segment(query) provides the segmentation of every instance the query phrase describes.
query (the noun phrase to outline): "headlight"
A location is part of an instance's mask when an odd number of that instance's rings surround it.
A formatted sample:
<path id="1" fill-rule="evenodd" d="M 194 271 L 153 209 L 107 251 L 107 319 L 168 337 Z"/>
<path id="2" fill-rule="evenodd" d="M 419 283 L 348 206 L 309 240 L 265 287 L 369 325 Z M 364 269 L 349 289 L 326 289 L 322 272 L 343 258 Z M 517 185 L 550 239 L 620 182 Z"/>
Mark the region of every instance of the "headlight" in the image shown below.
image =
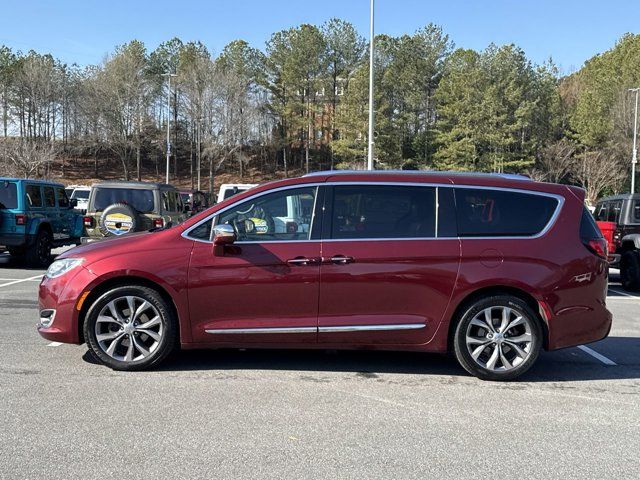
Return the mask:
<path id="1" fill-rule="evenodd" d="M 51 278 L 55 278 L 60 276 L 64 274 L 74 268 L 80 265 L 84 260 L 83 258 L 66 258 L 64 259 L 56 260 L 50 265 L 45 275 L 46 277 Z"/>

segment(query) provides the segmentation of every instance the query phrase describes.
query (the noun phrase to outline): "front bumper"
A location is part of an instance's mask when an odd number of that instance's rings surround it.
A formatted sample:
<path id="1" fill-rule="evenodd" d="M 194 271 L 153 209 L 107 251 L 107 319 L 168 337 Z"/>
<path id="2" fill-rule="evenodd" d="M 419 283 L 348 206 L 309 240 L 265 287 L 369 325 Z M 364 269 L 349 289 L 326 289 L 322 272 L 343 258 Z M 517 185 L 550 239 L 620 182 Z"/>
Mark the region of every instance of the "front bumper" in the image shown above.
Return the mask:
<path id="1" fill-rule="evenodd" d="M 89 272 L 84 266 L 80 266 L 59 277 L 51 279 L 45 276 L 40 284 L 39 293 L 39 310 L 41 314 L 41 318 L 37 326 L 38 333 L 47 340 L 65 343 L 81 344 L 81 339 L 78 322 L 80 312 L 78 301 L 84 292 L 88 291 L 96 276 Z M 53 309 L 55 312 L 53 320 L 47 325 L 42 319 L 42 312 Z"/>

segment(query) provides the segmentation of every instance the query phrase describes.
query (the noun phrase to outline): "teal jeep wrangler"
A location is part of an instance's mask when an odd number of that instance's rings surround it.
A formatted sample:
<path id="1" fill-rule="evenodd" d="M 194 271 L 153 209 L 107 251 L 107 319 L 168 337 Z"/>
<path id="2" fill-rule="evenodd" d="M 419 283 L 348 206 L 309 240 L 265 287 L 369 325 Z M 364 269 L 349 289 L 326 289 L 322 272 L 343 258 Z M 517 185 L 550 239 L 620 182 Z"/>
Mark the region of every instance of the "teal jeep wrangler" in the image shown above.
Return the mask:
<path id="1" fill-rule="evenodd" d="M 45 267 L 49 264 L 52 248 L 70 245 L 78 245 L 84 229 L 82 216 L 74 211 L 75 201 L 69 199 L 62 184 L 39 180 L 7 178 L 0 178 L 0 250 L 4 247 L 12 256 L 23 258 L 30 266 Z"/>

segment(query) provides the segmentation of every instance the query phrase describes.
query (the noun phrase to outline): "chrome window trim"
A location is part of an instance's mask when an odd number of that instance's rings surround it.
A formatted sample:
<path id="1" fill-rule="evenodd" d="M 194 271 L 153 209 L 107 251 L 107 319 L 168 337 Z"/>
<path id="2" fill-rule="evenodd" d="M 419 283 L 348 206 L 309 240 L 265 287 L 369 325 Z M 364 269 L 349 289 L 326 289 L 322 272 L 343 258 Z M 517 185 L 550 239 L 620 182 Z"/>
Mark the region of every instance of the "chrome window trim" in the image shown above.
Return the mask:
<path id="1" fill-rule="evenodd" d="M 211 334 L 285 334 L 308 333 L 328 333 L 351 332 L 378 331 L 409 330 L 426 328 L 426 324 L 380 324 L 378 325 L 347 325 L 305 327 L 267 327 L 245 328 L 213 329 L 205 329 L 205 332 Z"/>
<path id="2" fill-rule="evenodd" d="M 553 198 L 558 202 L 555 210 L 544 228 L 538 234 L 527 236 L 468 236 L 444 237 L 381 238 L 333 239 L 295 240 L 280 240 L 260 242 L 256 241 L 239 241 L 234 244 L 259 244 L 266 243 L 270 244 L 287 243 L 326 242 L 377 241 L 406 241 L 419 240 L 423 241 L 436 240 L 485 240 L 489 239 L 508 240 L 530 240 L 542 237 L 554 226 L 565 202 L 565 198 L 561 195 L 547 192 L 541 192 L 524 188 L 500 187 L 477 185 L 412 182 L 355 181 L 346 181 L 342 182 L 322 182 L 295 184 L 262 191 L 241 200 L 242 202 L 251 200 L 267 194 L 288 189 L 343 185 L 376 185 L 429 187 L 437 189 L 442 188 L 458 188 L 488 190 L 495 190 L 541 196 Z M 207 241 L 190 237 L 189 233 L 200 225 L 234 207 L 236 202 L 216 212 L 211 214 L 183 232 L 181 236 L 189 240 L 209 244 L 213 243 L 211 238 Z M 319 192 L 316 191 L 316 199 Z M 436 201 L 438 195 L 436 191 Z"/>

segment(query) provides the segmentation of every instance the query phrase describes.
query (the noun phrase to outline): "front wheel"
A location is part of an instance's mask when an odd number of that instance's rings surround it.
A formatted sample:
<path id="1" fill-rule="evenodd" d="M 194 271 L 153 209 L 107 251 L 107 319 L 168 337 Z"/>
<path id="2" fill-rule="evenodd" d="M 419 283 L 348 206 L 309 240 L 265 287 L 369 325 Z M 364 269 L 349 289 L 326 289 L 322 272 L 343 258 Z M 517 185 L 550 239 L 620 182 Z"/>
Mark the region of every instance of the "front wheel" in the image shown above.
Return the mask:
<path id="1" fill-rule="evenodd" d="M 110 290 L 98 298 L 90 307 L 84 326 L 84 336 L 91 351 L 102 363 L 115 370 L 144 370 L 158 365 L 175 348 L 178 324 L 175 314 L 165 299 L 156 291 L 150 288 L 141 286 L 123 286 Z"/>
<path id="2" fill-rule="evenodd" d="M 636 250 L 630 250 L 623 253 L 620 262 L 620 274 L 622 286 L 625 290 L 635 292 L 640 291 L 640 252 Z"/>
<path id="3" fill-rule="evenodd" d="M 535 312 L 521 299 L 507 295 L 497 295 L 476 301 L 464 314 L 458 323 L 455 331 L 454 346 L 455 354 L 462 367 L 474 376 L 484 380 L 511 380 L 525 373 L 535 362 L 542 346 L 543 332 Z"/>

